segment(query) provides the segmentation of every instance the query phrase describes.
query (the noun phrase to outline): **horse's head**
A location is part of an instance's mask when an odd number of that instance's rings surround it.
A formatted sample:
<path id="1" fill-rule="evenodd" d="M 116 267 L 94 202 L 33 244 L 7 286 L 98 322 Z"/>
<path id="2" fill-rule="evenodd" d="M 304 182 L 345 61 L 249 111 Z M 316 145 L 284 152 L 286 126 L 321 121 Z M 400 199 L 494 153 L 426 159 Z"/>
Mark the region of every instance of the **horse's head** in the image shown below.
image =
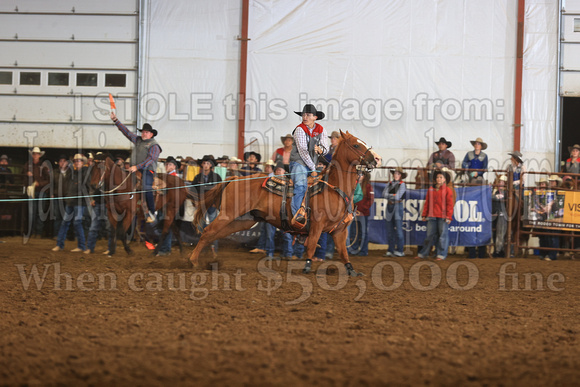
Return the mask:
<path id="1" fill-rule="evenodd" d="M 340 130 L 341 138 L 336 151 L 340 153 L 348 163 L 364 166 L 366 170 L 370 170 L 381 165 L 382 158 L 375 152 L 363 141 L 352 135 L 347 131 L 346 133 Z M 338 148 L 342 148 L 340 151 Z"/>
<path id="2" fill-rule="evenodd" d="M 91 190 L 98 190 L 102 189 L 104 184 L 106 175 L 108 170 L 110 173 L 110 167 L 108 164 L 109 160 L 112 164 L 112 159 L 95 159 L 94 163 L 91 167 L 90 174 L 90 178 L 89 185 Z"/>

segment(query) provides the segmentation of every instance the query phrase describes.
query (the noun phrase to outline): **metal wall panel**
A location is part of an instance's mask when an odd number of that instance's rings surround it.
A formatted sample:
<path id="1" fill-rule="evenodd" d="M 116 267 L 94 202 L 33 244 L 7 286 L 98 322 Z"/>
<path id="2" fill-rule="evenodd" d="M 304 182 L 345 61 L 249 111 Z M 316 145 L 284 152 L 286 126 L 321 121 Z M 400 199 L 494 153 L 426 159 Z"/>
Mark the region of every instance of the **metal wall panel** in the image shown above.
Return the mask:
<path id="1" fill-rule="evenodd" d="M 580 97 L 580 72 L 561 72 L 561 96 L 566 97 Z"/>
<path id="2" fill-rule="evenodd" d="M 564 0 L 563 3 L 563 10 L 565 10 L 567 12 L 580 12 L 580 0 Z"/>
<path id="3" fill-rule="evenodd" d="M 31 12 L 72 13 L 73 7 L 75 13 L 135 13 L 138 8 L 138 0 L 101 0 L 97 1 L 77 0 L 2 0 L 0 3 L 0 12 L 12 12 L 16 9 L 20 12 Z"/>
<path id="4" fill-rule="evenodd" d="M 580 0 L 577 1 L 566 1 L 563 7 L 561 18 L 560 49 L 560 96 L 580 96 Z"/>
<path id="5" fill-rule="evenodd" d="M 0 71 L 12 72 L 12 84 L 0 85 L 0 136 L 3 146 L 82 147 L 86 149 L 98 149 L 104 147 L 127 149 L 129 142 L 112 126 L 109 117 L 108 92 L 116 97 L 119 117 L 133 128 L 136 115 L 138 55 L 139 0 L 102 0 L 98 2 L 79 1 L 12 0 L 0 2 Z M 96 74 L 98 80 L 94 86 L 77 86 L 76 79 L 78 73 Z M 21 85 L 20 76 L 24 72 L 40 73 L 40 85 Z M 68 85 L 48 85 L 49 73 L 68 73 Z M 106 74 L 125 74 L 124 86 L 112 86 L 105 83 Z M 78 140 L 79 133 L 83 134 L 82 141 Z M 101 132 L 108 133 L 104 140 Z M 34 144 L 30 144 L 30 138 L 34 138 Z"/>
<path id="6" fill-rule="evenodd" d="M 93 68 L 135 68 L 136 63 L 137 45 L 121 43 L 70 43 L 66 42 L 60 43 L 49 42 L 45 43 L 37 42 L 0 42 L 0 50 L 2 54 L 0 58 L 0 66 L 13 66 L 17 68 L 35 66 L 48 67 L 71 67 Z"/>
<path id="7" fill-rule="evenodd" d="M 16 37 L 20 40 L 27 39 L 54 40 L 70 40 L 74 36 L 74 40 L 132 41 L 136 41 L 138 19 L 134 16 L 117 16 L 111 19 L 109 25 L 104 25 L 103 16 L 93 15 L 58 15 L 36 14 L 17 14 L 0 14 L 0 39 L 12 39 Z"/>

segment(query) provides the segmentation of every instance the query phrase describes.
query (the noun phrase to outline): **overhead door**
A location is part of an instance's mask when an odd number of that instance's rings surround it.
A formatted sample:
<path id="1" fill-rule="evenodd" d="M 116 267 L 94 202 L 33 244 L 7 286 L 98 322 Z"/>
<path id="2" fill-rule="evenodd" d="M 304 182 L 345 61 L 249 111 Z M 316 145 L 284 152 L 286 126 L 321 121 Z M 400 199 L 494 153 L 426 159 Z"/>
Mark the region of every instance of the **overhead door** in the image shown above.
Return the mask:
<path id="1" fill-rule="evenodd" d="M 138 85 L 139 29 L 139 2 L 135 0 L 66 1 L 20 0 L 0 2 L 0 122 L 0 134 L 3 146 L 31 146 L 93 149 L 104 148 L 128 148 L 128 143 L 112 126 L 109 117 L 108 92 L 116 97 L 119 118 L 130 126 L 134 126 Z"/>
<path id="2" fill-rule="evenodd" d="M 563 3 L 561 11 L 561 17 L 560 58 L 561 62 L 560 73 L 560 95 L 566 97 L 580 97 L 580 0 L 568 0 Z"/>

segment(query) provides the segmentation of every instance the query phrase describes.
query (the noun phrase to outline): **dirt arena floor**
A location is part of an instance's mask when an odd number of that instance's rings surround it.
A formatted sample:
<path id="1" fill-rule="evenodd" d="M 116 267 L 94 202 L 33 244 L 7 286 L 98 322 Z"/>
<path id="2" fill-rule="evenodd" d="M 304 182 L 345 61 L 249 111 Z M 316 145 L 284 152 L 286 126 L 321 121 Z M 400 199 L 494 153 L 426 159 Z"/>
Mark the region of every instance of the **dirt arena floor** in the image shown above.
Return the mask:
<path id="1" fill-rule="evenodd" d="M 541 261 L 536 258 L 516 259 L 469 259 L 452 255 L 444 262 L 382 257 L 383 251 L 372 251 L 370 257 L 353 257 L 354 268 L 365 273 L 363 277 L 347 278 L 342 265 L 332 261 L 314 264 L 321 271 L 308 275 L 301 275 L 302 262 L 267 262 L 241 248 L 222 249 L 217 260 L 206 254 L 198 270 L 189 268 L 175 251 L 170 257 L 152 258 L 144 247 L 133 244 L 136 254 L 128 258 L 123 252 L 113 258 L 67 252 L 76 246 L 67 240 L 66 252 L 53 253 L 54 240 L 34 239 L 23 245 L 23 238 L 8 237 L 0 245 L 0 385 L 364 385 L 482 385 L 563 386 L 580 384 L 580 260 Z M 103 252 L 105 245 L 101 240 L 96 248 Z"/>

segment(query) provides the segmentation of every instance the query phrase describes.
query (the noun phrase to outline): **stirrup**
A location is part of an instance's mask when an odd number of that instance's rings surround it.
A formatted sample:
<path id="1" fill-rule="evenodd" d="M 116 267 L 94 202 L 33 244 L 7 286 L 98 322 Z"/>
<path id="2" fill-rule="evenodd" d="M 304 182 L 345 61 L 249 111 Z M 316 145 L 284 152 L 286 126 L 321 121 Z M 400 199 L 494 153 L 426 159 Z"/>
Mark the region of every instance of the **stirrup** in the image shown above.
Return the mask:
<path id="1" fill-rule="evenodd" d="M 294 216 L 291 221 L 291 226 L 298 230 L 302 229 L 306 226 L 307 222 L 306 214 L 306 210 L 304 207 L 300 207 L 299 209 Z"/>

